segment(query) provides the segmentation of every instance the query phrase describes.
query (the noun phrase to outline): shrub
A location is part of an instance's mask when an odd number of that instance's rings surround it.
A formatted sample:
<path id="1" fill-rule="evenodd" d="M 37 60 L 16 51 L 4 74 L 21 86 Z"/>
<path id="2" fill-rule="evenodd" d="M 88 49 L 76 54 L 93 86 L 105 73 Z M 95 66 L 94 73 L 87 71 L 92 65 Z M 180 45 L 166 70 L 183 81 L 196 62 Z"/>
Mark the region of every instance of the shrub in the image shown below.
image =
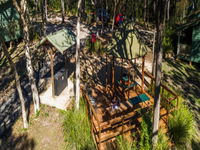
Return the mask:
<path id="1" fill-rule="evenodd" d="M 192 114 L 188 109 L 186 106 L 182 105 L 178 110 L 175 110 L 169 118 L 169 136 L 172 141 L 175 145 L 175 147 L 184 147 L 191 142 L 192 139 L 195 132 L 194 128 L 195 124 L 194 119 Z"/>
<path id="2" fill-rule="evenodd" d="M 83 99 L 82 98 L 80 102 L 80 106 L 79 110 L 71 109 L 73 110 L 68 110 L 68 111 L 64 113 L 65 117 L 63 125 L 64 127 L 64 133 L 66 144 L 66 149 L 72 150 L 74 147 L 78 150 L 86 149 L 89 150 L 95 149 L 95 148 L 92 136 L 91 135 L 90 129 L 90 125 L 87 114 L 86 113 L 85 103 Z"/>
<path id="3" fill-rule="evenodd" d="M 158 136 L 158 142 L 155 149 L 158 150 L 168 150 L 169 148 L 168 141 L 169 143 L 169 138 L 166 136 L 168 135 L 166 135 L 161 131 L 159 131 Z"/>
<path id="4" fill-rule="evenodd" d="M 120 135 L 120 137 L 119 135 L 116 139 L 117 143 L 117 149 L 120 150 L 136 150 L 136 143 L 132 142 L 129 142 L 129 141 L 125 139 Z"/>
<path id="5" fill-rule="evenodd" d="M 152 123 L 151 119 L 152 115 L 150 112 L 146 113 L 148 112 L 143 112 L 142 115 L 143 116 L 142 119 L 143 121 L 141 123 L 141 129 L 139 143 L 138 143 L 140 148 L 138 149 L 143 150 L 150 150 L 151 148 L 151 143 Z"/>
<path id="6" fill-rule="evenodd" d="M 165 29 L 163 41 L 163 49 L 164 53 L 173 52 L 174 51 L 173 40 L 174 33 L 175 33 L 171 25 L 167 25 Z"/>

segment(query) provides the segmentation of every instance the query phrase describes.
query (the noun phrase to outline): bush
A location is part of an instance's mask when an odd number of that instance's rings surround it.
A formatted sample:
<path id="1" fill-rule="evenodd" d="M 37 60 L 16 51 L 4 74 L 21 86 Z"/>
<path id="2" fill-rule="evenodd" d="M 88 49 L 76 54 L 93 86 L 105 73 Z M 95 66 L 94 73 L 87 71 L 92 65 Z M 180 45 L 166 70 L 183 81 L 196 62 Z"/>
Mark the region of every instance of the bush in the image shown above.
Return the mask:
<path id="1" fill-rule="evenodd" d="M 168 141 L 169 143 L 169 137 L 168 139 L 167 134 L 166 136 L 163 132 L 159 131 L 158 136 L 158 142 L 155 149 L 158 150 L 168 150 L 169 148 Z"/>
<path id="2" fill-rule="evenodd" d="M 165 54 L 169 52 L 173 52 L 174 51 L 173 40 L 175 31 L 173 29 L 171 25 L 167 25 L 165 29 L 163 41 L 163 50 Z"/>
<path id="3" fill-rule="evenodd" d="M 119 136 L 116 138 L 117 144 L 117 149 L 120 150 L 136 150 L 136 143 L 132 142 L 130 142 L 125 139 L 121 136 Z"/>
<path id="4" fill-rule="evenodd" d="M 151 137 L 152 133 L 152 124 L 151 117 L 152 119 L 152 114 L 153 113 L 149 112 L 144 111 L 143 113 L 142 111 L 142 116 L 141 129 L 139 141 L 138 145 L 139 143 L 140 150 L 150 150 L 151 148 L 151 139 L 152 135 Z"/>
<path id="5" fill-rule="evenodd" d="M 85 103 L 83 99 L 82 98 L 80 102 L 80 106 L 79 110 L 72 109 L 64 113 L 65 117 L 63 125 L 64 127 L 64 133 L 66 144 L 66 149 L 72 150 L 74 147 L 78 150 L 86 149 L 88 150 L 92 149 L 91 150 L 95 149 L 95 147 L 92 136 L 91 135 L 90 129 L 90 125 L 87 114 L 86 113 L 86 107 Z"/>
<path id="6" fill-rule="evenodd" d="M 91 42 L 91 38 L 88 38 L 86 41 L 86 47 L 85 47 L 87 51 L 91 52 L 89 53 L 101 54 L 99 55 L 103 54 L 104 51 L 103 46 L 100 40 L 98 38 L 95 43 L 93 43 Z"/>
<path id="7" fill-rule="evenodd" d="M 191 142 L 192 139 L 195 132 L 194 128 L 195 124 L 194 119 L 192 114 L 188 109 L 186 106 L 182 105 L 178 110 L 175 110 L 169 118 L 169 136 L 171 140 L 175 145 L 175 147 L 184 147 Z"/>

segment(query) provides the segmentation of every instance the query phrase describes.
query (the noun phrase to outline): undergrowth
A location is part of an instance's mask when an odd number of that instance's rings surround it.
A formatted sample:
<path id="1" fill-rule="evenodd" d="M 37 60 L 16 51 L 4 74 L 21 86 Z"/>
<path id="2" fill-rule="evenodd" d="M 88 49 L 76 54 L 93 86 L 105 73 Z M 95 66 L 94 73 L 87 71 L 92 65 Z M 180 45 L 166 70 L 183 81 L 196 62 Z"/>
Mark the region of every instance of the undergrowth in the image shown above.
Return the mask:
<path id="1" fill-rule="evenodd" d="M 179 109 L 175 110 L 172 114 L 169 119 L 169 136 L 171 140 L 174 144 L 175 147 L 180 148 L 186 148 L 187 144 L 190 144 L 192 139 L 193 139 L 195 132 L 195 122 L 192 114 L 187 107 L 183 104 L 182 104 Z"/>
<path id="2" fill-rule="evenodd" d="M 65 112 L 64 113 L 64 121 L 63 125 L 64 129 L 64 135 L 66 143 L 66 150 L 70 150 L 76 148 L 76 150 L 82 150 L 84 149 L 91 150 L 95 149 L 95 147 L 91 133 L 90 129 L 90 125 L 87 114 L 86 113 L 86 105 L 83 99 L 81 98 L 80 102 L 80 106 L 79 110 L 75 110 L 74 108 Z"/>

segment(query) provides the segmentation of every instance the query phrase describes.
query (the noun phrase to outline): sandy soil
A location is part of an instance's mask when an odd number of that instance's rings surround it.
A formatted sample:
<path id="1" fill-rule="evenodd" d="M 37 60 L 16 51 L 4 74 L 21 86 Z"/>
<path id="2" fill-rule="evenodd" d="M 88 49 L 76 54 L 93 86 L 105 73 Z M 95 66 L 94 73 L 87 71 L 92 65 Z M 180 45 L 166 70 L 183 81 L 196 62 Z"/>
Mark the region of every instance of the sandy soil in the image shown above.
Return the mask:
<path id="1" fill-rule="evenodd" d="M 11 149 L 20 150 L 63 150 L 65 146 L 62 124 L 62 123 L 64 119 L 63 115 L 60 112 L 60 110 L 46 106 L 42 105 L 41 111 L 38 117 L 37 117 L 32 114 L 31 116 L 35 116 L 31 118 L 30 119 L 30 125 L 28 129 L 26 130 L 25 131 L 22 127 L 22 119 L 19 119 L 12 128 L 11 132 L 5 137 L 2 140 L 0 145 L 0 149 L 5 150 L 13 150 Z"/>

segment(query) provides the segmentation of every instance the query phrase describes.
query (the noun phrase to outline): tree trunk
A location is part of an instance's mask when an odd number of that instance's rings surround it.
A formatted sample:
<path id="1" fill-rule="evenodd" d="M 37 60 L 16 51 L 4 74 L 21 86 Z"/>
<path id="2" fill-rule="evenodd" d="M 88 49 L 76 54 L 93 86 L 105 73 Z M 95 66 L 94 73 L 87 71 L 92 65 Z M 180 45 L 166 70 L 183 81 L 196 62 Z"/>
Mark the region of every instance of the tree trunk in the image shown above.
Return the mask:
<path id="1" fill-rule="evenodd" d="M 26 111 L 25 106 L 25 102 L 22 92 L 21 83 L 20 85 L 20 80 L 16 67 L 11 58 L 7 48 L 2 38 L 0 36 L 0 40 L 2 47 L 3 51 L 11 67 L 14 71 L 15 77 L 16 86 L 18 93 L 21 105 L 22 113 L 23 124 L 24 128 L 28 128 L 28 124 Z"/>
<path id="2" fill-rule="evenodd" d="M 27 7 L 27 2 L 28 1 L 24 0 L 24 3 L 20 2 L 21 7 L 20 8 L 16 0 L 13 0 L 13 3 L 16 8 L 20 14 L 20 18 L 22 22 L 23 26 L 23 30 L 25 46 L 25 50 L 26 62 L 27 60 L 26 65 L 27 71 L 32 92 L 32 97 L 34 105 L 34 111 L 35 113 L 40 110 L 39 105 L 39 96 L 38 91 L 36 86 L 36 82 L 34 76 L 34 72 L 33 70 L 31 56 L 29 46 L 29 29 L 27 19 L 26 20 L 28 14 Z"/>
<path id="3" fill-rule="evenodd" d="M 152 70 L 152 74 L 154 78 L 155 76 L 155 69 L 156 67 L 155 68 L 156 64 L 156 56 L 155 47 L 156 41 L 157 37 L 156 39 L 157 34 L 156 33 L 156 28 L 154 32 L 153 46 L 153 57 Z"/>
<path id="4" fill-rule="evenodd" d="M 42 12 L 41 10 L 42 14 L 42 32 L 43 36 L 46 36 L 46 28 L 47 16 L 46 14 L 47 10 L 46 12 L 47 5 L 46 7 L 47 2 L 46 1 L 48 0 L 43 0 L 42 3 Z"/>
<path id="5" fill-rule="evenodd" d="M 66 22 L 65 21 L 65 5 L 64 0 L 61 0 L 61 4 L 62 16 L 62 23 Z"/>
<path id="6" fill-rule="evenodd" d="M 114 11 L 113 16 L 112 29 L 112 33 L 114 29 L 115 20 L 116 10 L 117 4 L 117 0 L 114 0 Z"/>
<path id="7" fill-rule="evenodd" d="M 167 7 L 167 20 L 171 19 L 170 18 L 170 0 L 168 0 Z"/>
<path id="8" fill-rule="evenodd" d="M 75 101 L 76 109 L 79 109 L 80 93 L 80 54 L 79 56 L 80 48 L 80 22 L 81 16 L 80 18 L 81 14 L 81 6 L 82 0 L 79 0 L 78 3 L 78 11 L 77 18 L 78 16 L 77 21 L 77 28 L 76 26 L 77 31 L 76 46 L 76 52 L 75 56 L 76 60 L 76 86 Z"/>
<path id="9" fill-rule="evenodd" d="M 156 50 L 156 54 L 157 52 L 156 59 L 156 63 L 155 78 L 156 80 L 155 85 L 155 89 L 154 106 L 154 110 L 153 127 L 153 136 L 152 141 L 153 139 L 153 144 L 157 145 L 158 135 L 159 124 L 160 112 L 160 89 L 162 73 L 161 74 L 162 70 L 162 57 L 163 53 L 162 48 L 162 30 L 160 27 L 160 32 L 158 29 L 156 33 L 158 34 L 157 37 L 158 37 L 157 40 L 156 45 L 157 43 Z"/>
<path id="10" fill-rule="evenodd" d="M 177 58 L 180 53 L 180 36 L 181 32 L 178 32 L 178 39 L 177 52 L 176 56 Z"/>
<path id="11" fill-rule="evenodd" d="M 163 1 L 157 0 L 157 8 L 156 6 L 157 13 L 155 18 L 156 20 L 156 41 L 155 47 L 156 59 L 156 69 L 155 74 L 156 78 L 155 85 L 155 90 L 154 105 L 154 109 L 153 126 L 153 130 L 152 143 L 154 148 L 156 147 L 158 139 L 159 122 L 160 116 L 160 91 L 162 72 L 162 58 L 163 54 L 162 45 L 163 31 L 164 27 L 163 25 L 164 17 L 166 16 L 163 16 L 164 14 L 166 2 L 165 0 Z"/>

